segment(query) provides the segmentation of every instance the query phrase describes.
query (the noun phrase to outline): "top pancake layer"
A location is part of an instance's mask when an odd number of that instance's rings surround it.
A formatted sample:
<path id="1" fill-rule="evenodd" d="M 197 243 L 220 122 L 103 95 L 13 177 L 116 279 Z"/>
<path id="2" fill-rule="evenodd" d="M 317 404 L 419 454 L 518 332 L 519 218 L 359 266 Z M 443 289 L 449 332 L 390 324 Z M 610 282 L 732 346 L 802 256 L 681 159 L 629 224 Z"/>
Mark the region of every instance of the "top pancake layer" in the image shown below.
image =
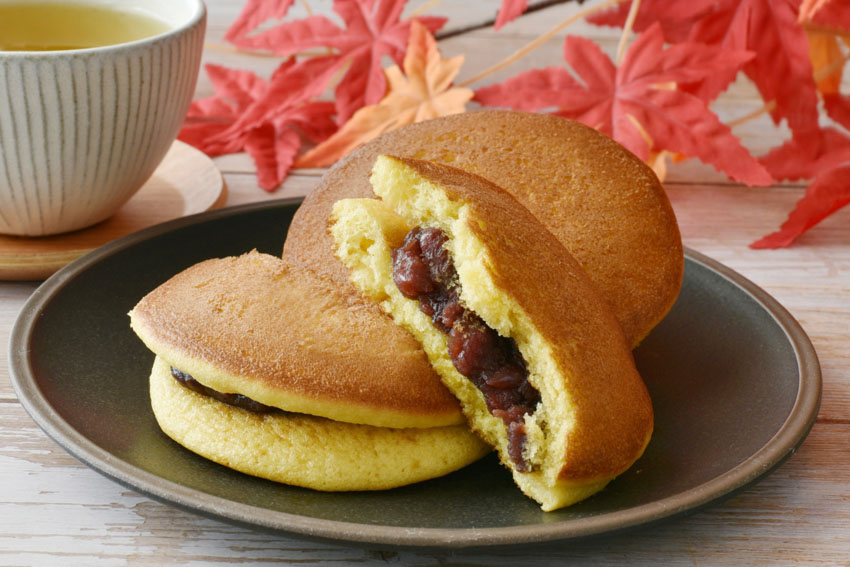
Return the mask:
<path id="1" fill-rule="evenodd" d="M 620 145 L 592 129 L 575 122 L 550 115 L 491 110 L 454 115 L 409 126 L 386 134 L 368 143 L 332 168 L 301 206 L 289 230 L 283 256 L 292 262 L 303 262 L 339 281 L 348 281 L 349 273 L 334 256 L 332 239 L 326 229 L 333 203 L 343 198 L 374 197 L 368 178 L 376 156 L 386 154 L 444 163 L 479 175 L 505 189 L 528 208 L 562 243 L 580 263 L 614 309 L 631 345 L 636 345 L 670 310 L 681 285 L 683 262 L 681 241 L 672 208 L 653 171 Z"/>
<path id="2" fill-rule="evenodd" d="M 293 267 L 272 256 L 254 252 L 238 257 L 208 260 L 179 273 L 143 298 L 130 314 L 133 329 L 154 353 L 216 391 L 240 393 L 262 403 L 289 411 L 317 415 L 339 421 L 387 427 L 434 427 L 464 422 L 457 402 L 438 381 L 418 343 L 381 312 L 378 307 L 340 293 L 338 284 L 302 268 Z"/>

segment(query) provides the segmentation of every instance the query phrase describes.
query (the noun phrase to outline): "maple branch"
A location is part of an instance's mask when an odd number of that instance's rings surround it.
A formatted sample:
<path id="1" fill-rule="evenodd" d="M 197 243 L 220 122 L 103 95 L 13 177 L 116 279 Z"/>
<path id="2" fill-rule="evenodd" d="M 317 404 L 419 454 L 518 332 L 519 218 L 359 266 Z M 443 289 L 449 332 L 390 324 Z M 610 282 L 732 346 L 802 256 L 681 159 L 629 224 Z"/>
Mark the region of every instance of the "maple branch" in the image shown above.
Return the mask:
<path id="1" fill-rule="evenodd" d="M 641 0 L 632 0 L 630 7 L 619 42 L 616 57 L 616 61 L 618 64 L 621 62 L 626 50 L 627 43 L 633 29 L 634 23 L 641 4 Z"/>
<path id="2" fill-rule="evenodd" d="M 460 28 L 455 29 L 436 34 L 435 37 L 438 41 L 465 34 L 476 30 L 491 28 L 496 23 L 496 17 L 485 21 Z M 576 2 L 583 5 L 584 0 L 542 0 L 542 1 L 529 5 L 523 14 L 526 15 L 557 5 L 564 4 L 570 2 Z"/>
<path id="3" fill-rule="evenodd" d="M 505 67 L 518 60 L 547 41 L 562 30 L 577 21 L 587 17 L 595 13 L 609 8 L 626 0 L 606 0 L 605 2 L 578 12 L 557 25 L 525 46 L 515 52 L 502 61 L 491 66 L 468 79 L 458 85 L 460 87 L 466 87 L 475 82 Z"/>

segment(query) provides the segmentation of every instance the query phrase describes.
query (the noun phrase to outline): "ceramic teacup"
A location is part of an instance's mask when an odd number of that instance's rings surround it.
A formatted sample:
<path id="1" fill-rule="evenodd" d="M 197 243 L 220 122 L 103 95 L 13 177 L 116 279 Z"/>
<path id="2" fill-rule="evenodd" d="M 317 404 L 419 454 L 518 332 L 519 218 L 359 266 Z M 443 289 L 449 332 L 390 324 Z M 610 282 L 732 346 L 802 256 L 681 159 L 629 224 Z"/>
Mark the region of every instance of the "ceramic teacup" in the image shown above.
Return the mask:
<path id="1" fill-rule="evenodd" d="M 111 216 L 144 185 L 173 143 L 192 99 L 200 65 L 207 14 L 202 0 L 73 0 L 76 5 L 125 10 L 158 19 L 165 24 L 157 35 L 132 41 L 88 48 L 46 51 L 0 50 L 0 234 L 35 236 L 61 233 L 87 227 Z M 15 0 L 0 0 L 1 5 Z M 55 5 L 63 0 L 49 0 Z"/>

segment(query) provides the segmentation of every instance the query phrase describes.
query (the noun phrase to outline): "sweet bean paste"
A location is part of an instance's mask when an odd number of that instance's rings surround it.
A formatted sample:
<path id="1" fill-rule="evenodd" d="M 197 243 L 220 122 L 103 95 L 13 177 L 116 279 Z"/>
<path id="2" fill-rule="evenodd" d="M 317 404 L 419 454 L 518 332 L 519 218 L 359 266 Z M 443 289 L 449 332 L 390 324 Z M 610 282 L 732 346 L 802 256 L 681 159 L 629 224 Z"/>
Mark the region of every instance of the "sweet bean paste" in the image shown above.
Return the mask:
<path id="1" fill-rule="evenodd" d="M 257 413 L 265 413 L 277 411 L 277 408 L 265 405 L 241 394 L 231 393 L 221 393 L 200 383 L 189 374 L 171 366 L 171 375 L 180 383 L 184 386 L 196 392 L 213 398 L 226 404 Z"/>
<path id="2" fill-rule="evenodd" d="M 415 227 L 407 234 L 402 246 L 392 250 L 393 280 L 405 297 L 419 301 L 419 309 L 431 318 L 435 327 L 448 335 L 448 351 L 455 368 L 474 383 L 483 394 L 490 413 L 504 422 L 507 430 L 509 456 L 519 472 L 529 471 L 529 466 L 522 456 L 527 434 L 523 415 L 533 413 L 540 398 L 539 392 L 529 384 L 526 364 L 513 339 L 502 337 L 475 314 L 464 307 L 459 300 L 460 288 L 453 263 L 444 247 L 447 237 L 443 231 L 437 228 Z"/>

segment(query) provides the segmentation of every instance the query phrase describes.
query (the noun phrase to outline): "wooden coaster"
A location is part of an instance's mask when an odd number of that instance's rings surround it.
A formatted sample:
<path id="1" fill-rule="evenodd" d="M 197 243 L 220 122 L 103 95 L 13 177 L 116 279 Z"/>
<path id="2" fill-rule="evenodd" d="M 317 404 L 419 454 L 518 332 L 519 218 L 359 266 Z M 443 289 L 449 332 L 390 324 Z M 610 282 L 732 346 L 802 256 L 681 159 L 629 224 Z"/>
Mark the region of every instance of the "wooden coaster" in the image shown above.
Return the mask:
<path id="1" fill-rule="evenodd" d="M 176 140 L 163 161 L 143 187 L 112 217 L 91 227 L 65 234 L 41 237 L 21 237 L 0 235 L 0 280 L 23 280 L 44 279 L 65 265 L 92 250 L 117 238 L 162 222 L 220 207 L 225 203 L 227 194 L 223 176 L 209 157 L 185 143 Z"/>

